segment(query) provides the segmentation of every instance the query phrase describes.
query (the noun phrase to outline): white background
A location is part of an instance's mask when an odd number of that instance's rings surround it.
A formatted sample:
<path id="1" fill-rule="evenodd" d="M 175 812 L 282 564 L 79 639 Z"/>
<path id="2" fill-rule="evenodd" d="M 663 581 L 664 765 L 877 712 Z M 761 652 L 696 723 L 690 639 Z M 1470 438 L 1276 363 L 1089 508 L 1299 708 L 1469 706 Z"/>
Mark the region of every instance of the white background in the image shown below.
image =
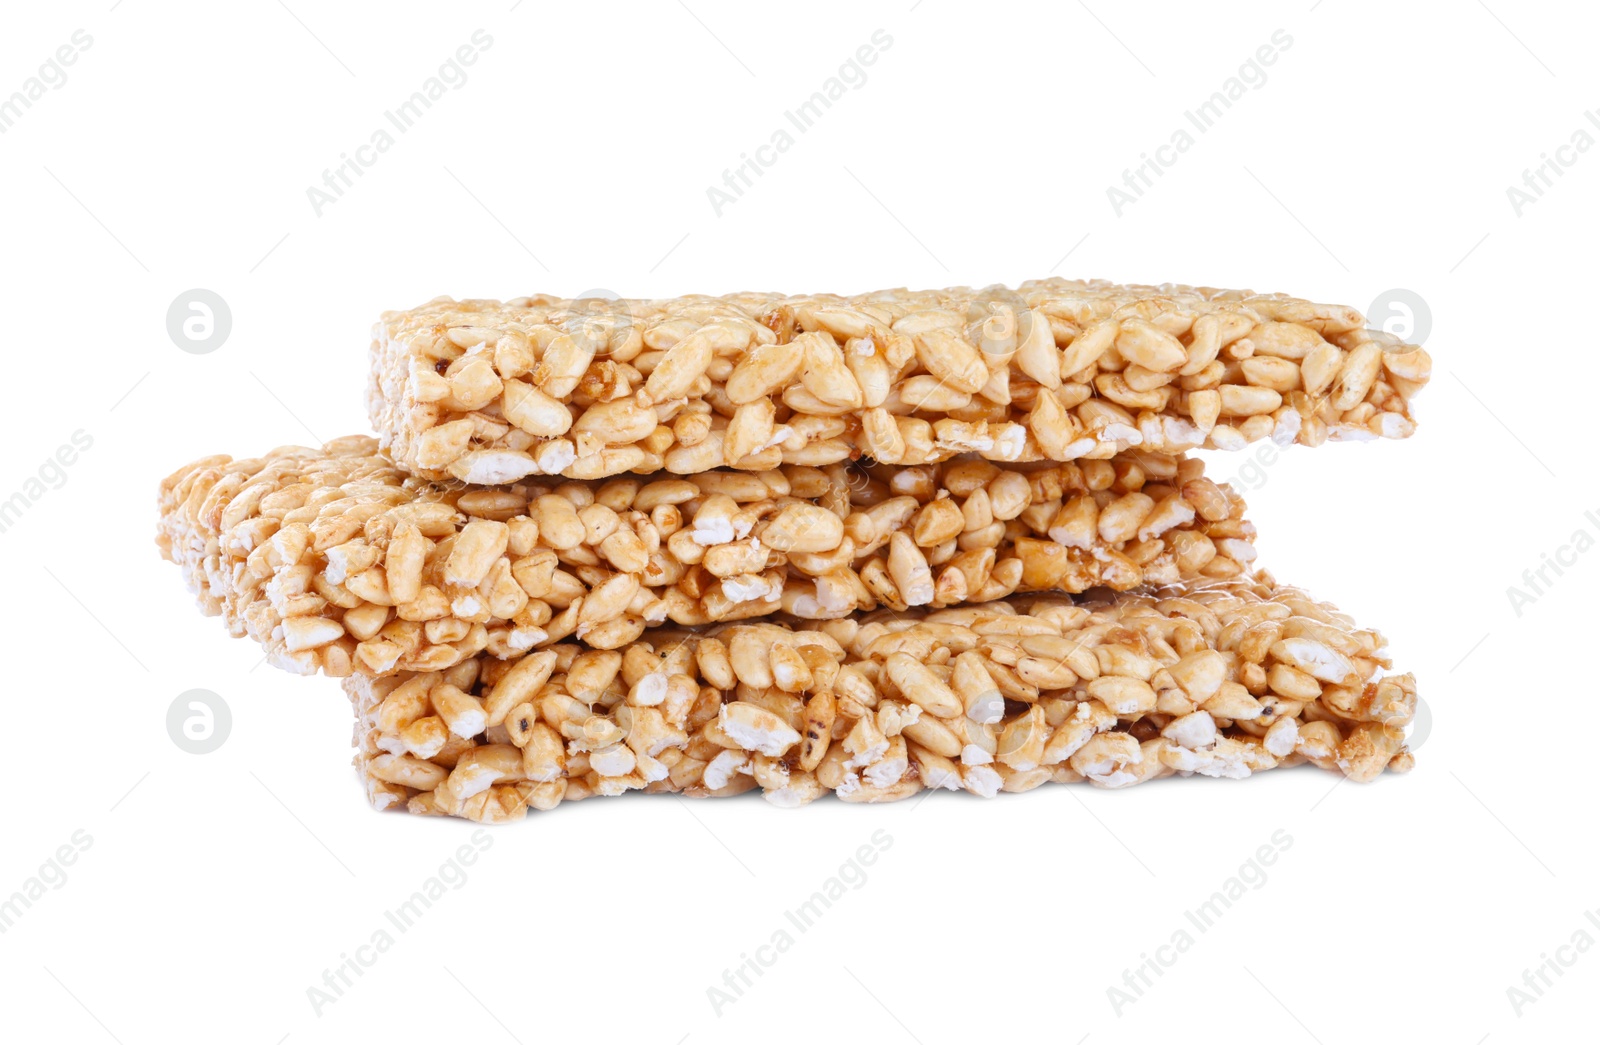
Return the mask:
<path id="1" fill-rule="evenodd" d="M 77 830 L 93 842 L 0 939 L 0 1017 L 10 1041 L 302 1043 L 362 1040 L 721 1042 L 850 1037 L 884 1042 L 1196 1040 L 1530 1042 L 1592 1040 L 1600 953 L 1563 950 L 1600 902 L 1593 814 L 1597 552 L 1584 552 L 1517 614 L 1506 590 L 1582 530 L 1600 537 L 1592 448 L 1596 345 L 1592 294 L 1600 155 L 1586 153 L 1519 216 L 1506 193 L 1600 108 L 1592 11 L 1559 2 L 1081 3 L 624 4 L 219 3 L 13 4 L 0 39 L 0 98 L 17 89 L 80 28 L 94 43 L 0 139 L 8 377 L 0 499 L 11 496 L 80 428 L 94 444 L 0 540 L 5 567 L 5 798 L 0 897 L 22 888 Z M 1008 283 L 1053 274 L 1274 289 L 1365 309 L 1393 287 L 1427 302 L 1436 370 L 1411 441 L 1295 450 L 1241 481 L 1267 566 L 1388 634 L 1399 670 L 1414 670 L 1434 722 L 1413 774 L 1358 787 L 1308 768 L 1236 782 L 1174 779 L 1120 793 L 1054 786 L 992 801 L 948 794 L 890 807 L 633 798 L 584 802 L 498 830 L 466 878 L 320 1015 L 306 994 L 479 828 L 371 812 L 351 775 L 348 707 L 335 680 L 286 677 L 201 615 L 153 546 L 156 482 L 185 461 L 361 432 L 368 328 L 378 313 L 431 298 L 610 289 L 628 295 Z M 480 27 L 494 42 L 453 89 L 319 217 L 305 194 Z M 1294 42 L 1235 106 L 1119 218 L 1106 193 L 1281 28 Z M 706 194 L 880 28 L 893 42 L 852 89 L 718 217 Z M 232 708 L 232 734 L 215 754 L 189 755 L 167 737 L 167 706 L 192 687 L 215 691 Z M 232 335 L 208 355 L 180 352 L 165 329 L 169 304 L 197 286 L 226 298 Z M 803 935 L 784 919 L 880 829 L 893 841 L 855 888 Z M 1281 829 L 1293 844 L 1207 933 L 1184 920 Z M 1185 927 L 1195 945 L 1119 1015 L 1106 990 Z M 706 990 L 783 928 L 796 942 L 720 1015 Z M 1558 952 L 1574 964 L 1519 1015 L 1506 990 Z M 1249 457 L 1216 458 L 1217 478 L 1239 476 Z"/>

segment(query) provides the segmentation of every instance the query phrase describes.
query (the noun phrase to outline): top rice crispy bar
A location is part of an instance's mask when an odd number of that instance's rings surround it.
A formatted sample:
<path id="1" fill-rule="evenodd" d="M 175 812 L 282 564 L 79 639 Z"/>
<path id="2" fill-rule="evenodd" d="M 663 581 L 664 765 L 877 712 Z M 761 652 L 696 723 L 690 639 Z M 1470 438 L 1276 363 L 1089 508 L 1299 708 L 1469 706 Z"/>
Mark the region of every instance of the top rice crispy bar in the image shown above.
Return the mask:
<path id="1" fill-rule="evenodd" d="M 384 446 L 400 467 L 429 479 L 501 484 L 540 474 L 590 480 L 627 472 L 696 473 L 719 467 L 765 471 L 781 464 L 821 466 L 864 455 L 889 465 L 929 464 L 970 452 L 998 462 L 1100 460 L 1132 448 L 1169 455 L 1193 448 L 1237 449 L 1265 437 L 1281 445 L 1407 437 L 1414 431 L 1410 401 L 1431 376 L 1429 353 L 1367 326 L 1358 310 L 1281 295 L 1172 285 L 1141 286 L 1048 278 L 1009 288 L 880 291 L 853 296 L 748 293 L 648 301 L 530 297 L 506 301 L 437 299 L 410 311 L 385 313 L 374 329 L 367 409 Z"/>

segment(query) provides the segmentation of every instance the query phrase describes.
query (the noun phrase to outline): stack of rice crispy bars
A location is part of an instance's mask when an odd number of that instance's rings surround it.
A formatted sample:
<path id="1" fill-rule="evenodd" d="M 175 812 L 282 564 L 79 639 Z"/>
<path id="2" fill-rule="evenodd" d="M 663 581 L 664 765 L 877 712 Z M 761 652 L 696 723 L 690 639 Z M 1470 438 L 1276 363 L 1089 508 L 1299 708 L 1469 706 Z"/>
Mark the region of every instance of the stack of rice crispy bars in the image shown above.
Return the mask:
<path id="1" fill-rule="evenodd" d="M 659 300 L 436 300 L 376 324 L 366 405 L 377 433 L 243 459 L 203 457 L 161 482 L 159 544 L 207 613 L 262 644 L 271 663 L 294 673 L 341 676 L 354 709 L 357 770 L 373 806 L 498 823 L 584 797 L 639 791 L 721 797 L 759 788 L 775 805 L 798 806 L 829 792 L 849 802 L 892 801 L 935 787 L 992 796 L 1055 781 L 1118 788 L 1170 775 L 1237 778 L 1306 761 L 1362 782 L 1413 765 L 1404 737 L 1418 700 L 1410 674 L 1393 675 L 1384 637 L 1259 569 L 1243 501 L 1187 451 L 1409 437 L 1412 399 L 1431 376 L 1427 352 L 1369 328 L 1359 311 L 1274 294 L 1052 279 L 1008 287 L 794 297 L 756 294 Z"/>

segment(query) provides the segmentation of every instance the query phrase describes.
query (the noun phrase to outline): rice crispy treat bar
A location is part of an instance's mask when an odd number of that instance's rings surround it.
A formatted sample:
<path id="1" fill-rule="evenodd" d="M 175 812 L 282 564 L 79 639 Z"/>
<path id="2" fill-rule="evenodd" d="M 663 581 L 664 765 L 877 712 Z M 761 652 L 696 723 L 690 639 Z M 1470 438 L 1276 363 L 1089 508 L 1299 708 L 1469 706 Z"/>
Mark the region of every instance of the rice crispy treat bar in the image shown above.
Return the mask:
<path id="1" fill-rule="evenodd" d="M 623 649 L 602 651 L 567 642 L 514 660 L 477 656 L 443 671 L 345 680 L 356 714 L 357 769 L 374 807 L 500 823 L 568 801 L 635 790 L 724 797 L 757 788 L 775 805 L 798 807 L 830 791 L 848 802 L 893 801 L 929 788 L 964 789 L 987 797 L 1052 781 L 1118 788 L 1173 774 L 1233 778 L 1306 761 L 1362 782 L 1413 765 L 1403 734 L 1417 707 L 1413 676 L 1382 674 L 1391 666 L 1383 637 L 1301 592 L 1261 575 L 1257 581 L 1222 581 L 1076 604 L 1064 597 L 1017 598 L 957 609 L 796 624 L 738 623 L 693 630 L 656 629 Z"/>
<path id="2" fill-rule="evenodd" d="M 360 674 L 442 670 L 483 653 L 503 659 L 574 638 L 597 650 L 625 648 L 653 624 L 699 626 L 781 613 L 804 619 L 839 618 L 858 611 L 990 602 L 1022 591 L 1112 589 L 1248 574 L 1255 556 L 1253 527 L 1233 489 L 1205 478 L 1200 460 L 1129 452 L 1108 460 L 1003 467 L 980 459 L 925 466 L 784 465 L 760 472 L 728 471 L 478 487 L 437 485 L 405 475 L 367 437 L 347 437 L 318 450 L 289 446 L 252 460 L 208 457 L 179 470 L 161 484 L 159 546 L 179 566 L 205 613 L 224 617 L 231 633 L 260 641 L 275 665 L 297 673 Z"/>
<path id="3" fill-rule="evenodd" d="M 1237 449 L 1264 437 L 1281 444 L 1407 437 L 1414 429 L 1410 401 L 1431 376 L 1428 353 L 1367 326 L 1358 310 L 1280 295 L 1171 285 L 1143 286 L 1049 279 L 1010 288 L 882 291 L 854 296 L 750 294 L 649 301 L 531 297 L 506 301 L 437 299 L 411 311 L 385 313 L 374 329 L 367 407 L 375 429 L 399 466 L 432 479 L 504 484 L 537 474 L 592 479 L 628 472 L 692 474 L 723 466 L 764 472 L 781 464 L 823 466 L 866 454 L 884 464 L 923 465 L 970 452 L 1000 462 L 1102 460 L 1131 448 L 1172 455 L 1196 447 Z"/>

